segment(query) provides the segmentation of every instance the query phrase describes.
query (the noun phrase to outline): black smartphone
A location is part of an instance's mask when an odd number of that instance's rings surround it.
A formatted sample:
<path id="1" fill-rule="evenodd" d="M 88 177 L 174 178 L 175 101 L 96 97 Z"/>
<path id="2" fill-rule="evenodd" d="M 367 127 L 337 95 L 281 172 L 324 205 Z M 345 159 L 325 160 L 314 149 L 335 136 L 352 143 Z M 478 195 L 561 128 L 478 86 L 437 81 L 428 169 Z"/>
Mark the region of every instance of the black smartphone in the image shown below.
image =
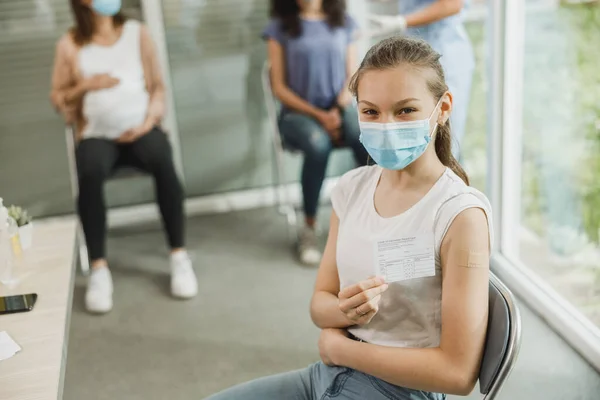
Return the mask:
<path id="1" fill-rule="evenodd" d="M 37 300 L 37 294 L 33 293 L 34 294 L 16 295 L 12 296 L 0 297 L 0 315 L 5 314 L 24 312 L 31 311 L 33 308 Z"/>

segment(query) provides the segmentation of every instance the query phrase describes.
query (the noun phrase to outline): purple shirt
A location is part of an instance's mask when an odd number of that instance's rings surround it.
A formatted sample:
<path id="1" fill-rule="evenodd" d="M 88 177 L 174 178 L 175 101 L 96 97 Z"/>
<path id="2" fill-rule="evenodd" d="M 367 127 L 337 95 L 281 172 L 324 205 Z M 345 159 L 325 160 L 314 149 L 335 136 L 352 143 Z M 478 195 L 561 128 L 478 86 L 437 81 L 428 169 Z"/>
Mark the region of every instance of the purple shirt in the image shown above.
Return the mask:
<path id="1" fill-rule="evenodd" d="M 309 20 L 301 19 L 301 33 L 297 38 L 292 38 L 281 29 L 281 24 L 279 20 L 272 20 L 263 32 L 263 39 L 273 39 L 280 43 L 283 48 L 285 56 L 286 84 L 296 94 L 314 106 L 324 109 L 330 108 L 343 88 L 347 78 L 346 69 L 347 48 L 355 39 L 358 24 L 347 14 L 345 24 L 341 27 L 331 28 L 325 20 Z"/>

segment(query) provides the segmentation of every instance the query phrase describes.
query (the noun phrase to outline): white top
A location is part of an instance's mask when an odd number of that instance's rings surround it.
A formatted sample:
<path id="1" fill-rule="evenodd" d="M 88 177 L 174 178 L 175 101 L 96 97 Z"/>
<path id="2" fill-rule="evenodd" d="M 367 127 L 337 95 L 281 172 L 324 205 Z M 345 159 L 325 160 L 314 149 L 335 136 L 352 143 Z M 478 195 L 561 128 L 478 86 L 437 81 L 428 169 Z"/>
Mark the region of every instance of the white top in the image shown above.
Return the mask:
<path id="1" fill-rule="evenodd" d="M 382 274 L 375 262 L 375 244 L 381 241 L 420 237 L 427 237 L 432 240 L 435 263 L 435 276 L 411 279 L 390 283 L 388 290 L 383 294 L 379 304 L 379 311 L 368 325 L 348 329 L 352 334 L 367 342 L 380 345 L 398 347 L 436 347 L 440 344 L 442 279 L 439 251 L 443 239 L 455 217 L 467 208 L 481 208 L 487 214 L 491 243 L 493 243 L 491 206 L 484 194 L 466 185 L 455 173 L 448 169 L 420 201 L 404 213 L 390 218 L 383 218 L 377 212 L 374 205 L 374 194 L 383 169 L 378 166 L 370 166 L 356 169 L 344 174 L 331 194 L 333 207 L 340 220 L 337 245 L 337 265 L 341 288 L 354 284 L 371 276 Z"/>
<path id="2" fill-rule="evenodd" d="M 112 46 L 103 46 L 91 43 L 82 47 L 78 53 L 78 65 L 84 79 L 97 74 L 108 74 L 120 80 L 118 84 L 111 88 L 88 92 L 83 98 L 83 115 L 87 122 L 83 134 L 84 138 L 96 137 L 111 139 L 116 139 L 127 130 L 140 125 L 144 122 L 149 104 L 149 95 L 146 88 L 141 53 L 141 46 L 140 39 L 141 25 L 138 21 L 128 20 L 123 27 L 121 37 Z"/>

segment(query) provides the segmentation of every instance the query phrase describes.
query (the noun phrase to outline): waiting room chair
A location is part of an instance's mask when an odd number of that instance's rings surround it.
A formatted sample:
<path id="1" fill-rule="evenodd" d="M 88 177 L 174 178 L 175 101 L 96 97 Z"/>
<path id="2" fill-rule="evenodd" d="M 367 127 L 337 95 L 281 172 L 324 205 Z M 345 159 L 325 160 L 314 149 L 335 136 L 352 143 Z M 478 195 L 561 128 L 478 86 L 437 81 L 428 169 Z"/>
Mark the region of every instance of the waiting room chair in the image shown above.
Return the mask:
<path id="1" fill-rule="evenodd" d="M 78 175 L 76 157 L 76 144 L 75 131 L 71 126 L 67 125 L 65 130 L 70 180 L 72 195 L 75 202 L 77 201 L 79 189 L 78 184 Z M 78 219 L 76 235 L 76 244 L 79 254 L 81 270 L 84 275 L 88 274 L 90 269 L 88 253 L 84 233 L 81 224 Z M 126 166 L 120 166 L 111 177 L 111 179 L 117 179 L 143 175 L 144 173 L 132 167 Z"/>
<path id="2" fill-rule="evenodd" d="M 297 226 L 297 216 L 289 189 L 282 183 L 285 176 L 284 153 L 286 150 L 292 153 L 299 153 L 296 151 L 285 147 L 278 127 L 279 109 L 281 108 L 272 91 L 270 73 L 270 65 L 267 60 L 263 66 L 261 77 L 266 109 L 271 132 L 271 140 L 273 147 L 274 158 L 272 166 L 273 180 L 275 187 L 276 203 L 278 212 L 286 217 L 290 236 L 296 235 L 295 229 Z"/>
<path id="3" fill-rule="evenodd" d="M 521 342 L 521 322 L 520 313 L 513 295 L 510 291 L 494 274 L 490 272 L 489 297 L 489 310 L 487 334 L 479 376 L 480 393 L 484 395 L 484 400 L 494 400 L 506 381 L 516 362 Z"/>

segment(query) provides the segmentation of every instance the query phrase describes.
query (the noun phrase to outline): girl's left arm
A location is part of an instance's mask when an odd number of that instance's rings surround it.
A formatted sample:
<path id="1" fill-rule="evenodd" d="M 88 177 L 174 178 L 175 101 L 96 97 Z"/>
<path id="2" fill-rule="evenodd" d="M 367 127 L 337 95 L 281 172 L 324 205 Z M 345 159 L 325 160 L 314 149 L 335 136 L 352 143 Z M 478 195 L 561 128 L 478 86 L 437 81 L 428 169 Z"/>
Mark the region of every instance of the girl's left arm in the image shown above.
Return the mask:
<path id="1" fill-rule="evenodd" d="M 472 391 L 477 380 L 487 327 L 488 305 L 489 264 L 490 247 L 487 218 L 483 210 L 478 208 L 468 208 L 456 217 L 442 243 L 440 254 L 442 266 L 442 324 L 440 345 L 436 348 L 393 348 L 359 342 L 347 338 L 339 331 L 330 330 L 326 338 L 322 337 L 328 358 L 332 364 L 349 367 L 399 386 L 415 389 L 448 394 L 467 395 Z"/>

